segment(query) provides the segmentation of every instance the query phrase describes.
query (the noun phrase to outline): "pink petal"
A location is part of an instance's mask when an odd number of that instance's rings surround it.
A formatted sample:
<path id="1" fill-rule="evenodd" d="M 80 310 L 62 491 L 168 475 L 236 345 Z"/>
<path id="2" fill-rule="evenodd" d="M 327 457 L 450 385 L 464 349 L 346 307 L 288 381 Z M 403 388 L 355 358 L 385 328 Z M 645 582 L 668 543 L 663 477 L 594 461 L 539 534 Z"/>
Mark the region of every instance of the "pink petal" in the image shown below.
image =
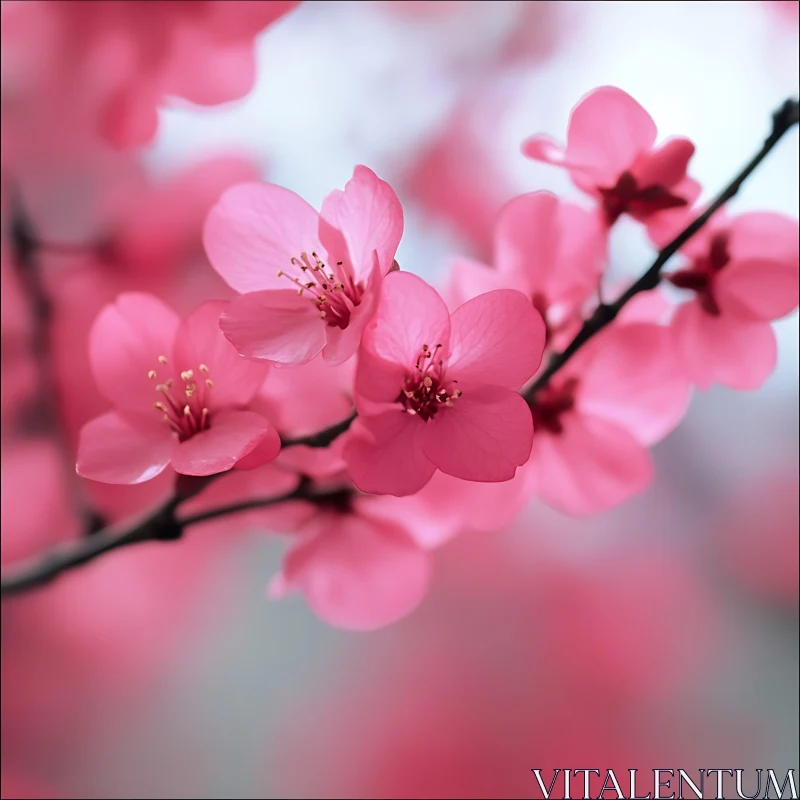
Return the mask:
<path id="1" fill-rule="evenodd" d="M 194 379 L 203 398 L 202 404 L 212 409 L 228 406 L 244 406 L 252 399 L 263 383 L 268 371 L 268 365 L 248 360 L 239 355 L 236 349 L 225 337 L 220 328 L 220 315 L 231 305 L 224 301 L 207 301 L 183 320 L 176 336 L 173 355 L 176 368 L 181 371 L 190 369 L 195 372 Z M 202 364 L 208 369 L 204 373 L 198 368 Z M 206 381 L 211 381 L 213 385 L 209 388 Z"/>
<path id="2" fill-rule="evenodd" d="M 419 491 L 432 477 L 435 467 L 423 452 L 423 435 L 427 425 L 418 417 L 404 413 L 399 409 L 356 422 L 343 454 L 353 481 L 357 488 L 364 492 L 405 496 Z"/>
<path id="3" fill-rule="evenodd" d="M 323 353 L 323 359 L 333 366 L 342 364 L 355 354 L 360 344 L 364 329 L 375 313 L 378 304 L 382 279 L 376 264 L 371 273 L 359 305 L 354 308 L 346 328 L 342 329 L 335 326 L 327 326 L 326 331 L 326 343 Z"/>
<path id="4" fill-rule="evenodd" d="M 81 430 L 78 445 L 76 470 L 82 477 L 106 483 L 123 484 L 138 484 L 149 480 L 160 474 L 169 463 L 175 440 L 169 428 L 154 411 L 152 417 L 146 414 L 109 412 L 86 423 Z"/>
<path id="5" fill-rule="evenodd" d="M 590 167 L 595 185 L 613 187 L 621 173 L 630 167 L 639 154 L 650 149 L 655 142 L 657 131 L 654 121 L 644 108 L 626 92 L 611 86 L 604 86 L 594 90 L 583 98 L 573 110 L 569 122 L 565 155 L 568 162 Z"/>
<path id="6" fill-rule="evenodd" d="M 449 275 L 447 287 L 443 294 L 449 308 L 453 310 L 467 301 L 483 293 L 502 288 L 514 288 L 524 291 L 528 290 L 527 280 L 523 274 L 501 274 L 496 268 L 460 256 L 451 260 L 448 271 Z"/>
<path id="7" fill-rule="evenodd" d="M 529 293 L 544 292 L 547 283 L 555 267 L 559 245 L 560 231 L 557 223 L 559 199 L 549 192 L 541 191 L 521 195 L 511 200 L 501 209 L 496 222 L 494 260 L 497 270 L 506 274 L 518 274 L 525 277 Z"/>
<path id="8" fill-rule="evenodd" d="M 660 146 L 647 155 L 637 167 L 634 174 L 640 187 L 645 187 L 657 185 L 668 189 L 677 185 L 685 178 L 688 164 L 695 151 L 695 146 L 689 139 L 682 137 L 671 137 L 663 142 Z"/>
<path id="9" fill-rule="evenodd" d="M 358 499 L 358 509 L 364 508 L 369 515 L 390 521 L 400 520 L 419 545 L 427 550 L 437 548 L 458 534 L 467 531 L 493 532 L 501 530 L 511 523 L 529 500 L 528 480 L 524 470 L 518 470 L 513 479 L 498 483 L 485 483 L 465 482 L 438 470 L 422 490 L 408 497 L 366 496 Z"/>
<path id="10" fill-rule="evenodd" d="M 148 378 L 150 370 L 162 371 L 165 378 L 172 376 L 172 368 L 160 365 L 159 356 L 170 357 L 173 343 L 180 321 L 179 316 L 156 297 L 141 293 L 123 293 L 118 296 L 115 303 L 105 306 L 96 319 L 89 334 L 89 352 L 92 369 L 98 388 L 109 401 L 119 408 L 143 411 L 148 410 L 158 398 L 155 388 L 157 382 Z"/>
<path id="11" fill-rule="evenodd" d="M 303 592 L 310 607 L 321 619 L 335 626 L 355 630 L 372 630 L 389 624 L 409 614 L 420 602 L 428 587 L 430 571 L 429 558 L 400 528 L 390 523 L 371 520 L 352 515 L 327 515 L 316 524 L 321 533 L 295 546 L 286 557 L 280 581 L 272 594 L 281 594 L 293 587 Z"/>
<path id="12" fill-rule="evenodd" d="M 275 428 L 270 425 L 265 434 L 255 448 L 236 462 L 235 467 L 238 469 L 243 469 L 248 470 L 260 467 L 273 461 L 279 454 L 281 450 L 281 438 Z"/>
<path id="13" fill-rule="evenodd" d="M 685 414 L 690 400 L 691 385 L 675 353 L 671 334 L 668 328 L 646 323 L 633 323 L 611 327 L 598 336 L 590 356 L 582 369 L 577 399 L 578 408 L 582 413 L 612 422 L 631 433 L 641 444 L 650 445 L 660 440 L 677 426 Z"/>
<path id="14" fill-rule="evenodd" d="M 728 228 L 730 234 L 729 249 L 733 259 L 739 261 L 760 260 L 779 261 L 793 265 L 797 268 L 800 245 L 798 226 L 798 220 L 782 214 L 771 212 L 749 212 L 737 216 L 730 220 Z"/>
<path id="15" fill-rule="evenodd" d="M 800 289 L 800 273 L 797 262 L 757 260 L 738 261 L 724 267 L 717 277 L 714 288 L 714 296 L 724 314 L 731 314 L 744 320 L 755 321 L 768 321 L 778 319 L 789 314 L 798 307 L 798 293 Z"/>
<path id="16" fill-rule="evenodd" d="M 558 265 L 550 274 L 549 280 L 543 289 L 552 303 L 564 298 L 569 299 L 575 286 L 584 290 L 580 300 L 585 300 L 587 295 L 597 288 L 599 277 L 607 265 L 608 255 L 608 231 L 599 214 L 570 203 L 559 202 L 557 223 L 560 229 Z"/>
<path id="17" fill-rule="evenodd" d="M 529 137 L 522 142 L 521 151 L 526 157 L 536 161 L 567 167 L 572 166 L 565 162 L 565 157 L 564 148 L 558 144 L 550 137 L 544 134 L 538 134 Z"/>
<path id="18" fill-rule="evenodd" d="M 647 487 L 653 478 L 653 465 L 648 451 L 628 433 L 611 422 L 575 413 L 564 417 L 564 431 L 556 436 L 545 432 L 536 435 L 530 464 L 534 473 L 537 492 L 544 502 L 565 513 L 577 516 L 585 516 L 613 508 Z"/>
<path id="19" fill-rule="evenodd" d="M 451 346 L 447 374 L 448 379 L 456 379 L 461 389 L 469 385 L 497 385 L 516 390 L 530 379 L 539 367 L 543 353 L 545 338 L 545 325 L 540 313 L 535 310 L 529 298 L 516 290 L 500 289 L 476 297 L 458 308 L 451 316 Z"/>
<path id="20" fill-rule="evenodd" d="M 375 252 L 381 275 L 386 275 L 391 268 L 403 231 L 404 224 L 402 207 L 399 200 L 389 184 L 377 177 L 373 171 L 364 166 L 356 166 L 351 180 L 346 183 L 344 191 L 334 190 L 324 200 L 320 216 L 319 238 L 329 253 L 336 253 L 348 258 L 356 282 L 367 277 L 373 268 Z"/>
<path id="21" fill-rule="evenodd" d="M 712 316 L 704 311 L 697 302 L 692 301 L 679 306 L 673 318 L 671 326 L 679 357 L 691 381 L 701 389 L 708 389 L 716 382 L 734 389 L 747 390 L 760 388 L 774 370 L 777 362 L 777 345 L 774 333 L 769 323 L 743 321 L 729 315 Z"/>
<path id="22" fill-rule="evenodd" d="M 413 367 L 423 345 L 435 348 L 437 344 L 442 344 L 445 354 L 449 345 L 450 331 L 450 318 L 446 305 L 437 292 L 421 278 L 409 272 L 392 272 L 384 278 L 377 312 L 363 334 L 362 345 L 375 356 L 408 367 Z"/>
<path id="23" fill-rule="evenodd" d="M 238 352 L 246 358 L 269 361 L 282 366 L 294 366 L 306 363 L 316 356 L 324 347 L 326 339 L 326 326 L 313 302 L 294 291 L 269 290 L 245 294 L 233 300 L 221 315 L 219 325 L 224 334 Z"/>
<path id="24" fill-rule="evenodd" d="M 517 467 L 523 465 L 530 456 L 533 433 L 533 424 L 530 410 L 524 399 L 517 393 L 505 388 L 492 386 L 469 390 L 456 400 L 452 408 L 444 408 L 425 425 L 423 441 L 424 453 L 440 470 L 455 477 L 471 481 L 498 482 L 513 479 Z"/>
<path id="25" fill-rule="evenodd" d="M 254 292 L 267 289 L 282 289 L 290 285 L 287 276 L 279 277 L 277 272 L 291 270 L 291 259 L 300 257 L 302 252 L 317 252 L 323 260 L 326 256 L 321 247 L 318 236 L 319 215 L 309 204 L 293 192 L 280 186 L 264 183 L 243 183 L 227 189 L 209 213 L 203 230 L 203 239 L 207 255 L 213 267 L 232 288 L 241 293 Z"/>
<path id="26" fill-rule="evenodd" d="M 171 459 L 173 470 L 188 475 L 211 475 L 231 469 L 237 461 L 252 452 L 271 428 L 267 420 L 254 412 L 242 410 L 230 410 L 213 413 L 209 428 L 180 443 L 174 445 Z"/>

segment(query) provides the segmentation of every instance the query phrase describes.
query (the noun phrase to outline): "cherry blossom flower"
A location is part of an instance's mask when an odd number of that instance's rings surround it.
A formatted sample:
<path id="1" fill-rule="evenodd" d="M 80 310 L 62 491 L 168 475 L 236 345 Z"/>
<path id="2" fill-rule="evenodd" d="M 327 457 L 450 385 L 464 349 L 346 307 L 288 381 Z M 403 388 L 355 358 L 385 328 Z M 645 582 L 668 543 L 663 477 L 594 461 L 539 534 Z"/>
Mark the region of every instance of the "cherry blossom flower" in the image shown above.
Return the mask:
<path id="1" fill-rule="evenodd" d="M 270 583 L 269 596 L 277 600 L 293 590 L 301 591 L 310 607 L 319 618 L 334 626 L 355 630 L 372 630 L 392 623 L 407 615 L 417 607 L 427 590 L 430 574 L 429 556 L 399 522 L 374 517 L 360 508 L 358 501 L 343 493 L 341 502 L 333 501 L 319 509 L 298 529 L 298 537 L 285 557 L 281 572 Z"/>
<path id="2" fill-rule="evenodd" d="M 684 137 L 671 137 L 656 147 L 657 128 L 654 121 L 644 108 L 627 93 L 613 86 L 602 86 L 587 94 L 575 107 L 570 115 L 566 147 L 561 147 L 549 137 L 541 134 L 530 137 L 522 145 L 523 152 L 528 158 L 564 167 L 577 187 L 599 201 L 606 224 L 611 226 L 624 212 L 647 225 L 651 236 L 660 242 L 663 227 L 670 217 L 665 211 L 691 206 L 700 193 L 700 185 L 686 175 L 687 165 L 694 152 L 694 144 Z"/>
<path id="3" fill-rule="evenodd" d="M 234 290 L 242 293 L 222 316 L 221 329 L 243 356 L 292 367 L 309 361 L 319 353 L 332 363 L 342 363 L 356 352 L 363 329 L 374 313 L 382 280 L 396 264 L 394 258 L 403 230 L 403 212 L 397 197 L 389 185 L 364 166 L 357 166 L 343 191 L 334 189 L 326 198 L 319 214 L 297 194 L 273 184 L 245 183 L 226 190 L 207 218 L 204 234 L 205 247 L 212 265 Z"/>
<path id="4" fill-rule="evenodd" d="M 530 298 L 534 306 L 542 315 L 546 324 L 546 344 L 558 347 L 575 333 L 581 322 L 580 311 L 587 298 L 598 289 L 606 257 L 606 232 L 595 215 L 575 205 L 563 202 L 550 192 L 536 192 L 517 196 L 502 208 L 497 219 L 494 236 L 494 270 L 462 258 L 451 263 L 447 299 L 456 306 L 484 292 L 499 288 L 517 289 Z"/>
<path id="5" fill-rule="evenodd" d="M 691 380 L 701 389 L 707 389 L 716 382 L 735 389 L 758 389 L 774 370 L 777 359 L 777 343 L 770 322 L 790 313 L 798 307 L 798 221 L 777 213 L 751 212 L 728 218 L 717 216 L 684 247 L 683 252 L 688 257 L 688 265 L 666 277 L 674 286 L 695 292 L 694 299 L 678 307 L 671 322 L 676 347 L 684 367 Z"/>
<path id="6" fill-rule="evenodd" d="M 540 364 L 544 343 L 544 323 L 526 296 L 514 290 L 496 290 L 470 300 L 450 314 L 438 293 L 420 278 L 408 273 L 394 273 L 386 278 L 376 316 L 364 332 L 355 381 L 355 398 L 359 416 L 356 431 L 344 451 L 355 486 L 366 492 L 402 496 L 422 489 L 437 469 L 464 480 L 494 482 L 509 480 L 529 457 L 533 431 L 529 407 L 516 391 L 531 377 Z"/>
<path id="7" fill-rule="evenodd" d="M 661 439 L 679 423 L 686 411 L 690 397 L 690 385 L 675 356 L 668 328 L 653 324 L 637 322 L 618 324 L 605 330 L 551 380 L 546 388 L 536 393 L 531 406 L 535 432 L 531 458 L 526 470 L 530 475 L 532 488 L 544 502 L 566 513 L 583 516 L 610 509 L 646 488 L 653 478 L 653 466 L 647 447 Z"/>
<path id="8" fill-rule="evenodd" d="M 115 408 L 83 426 L 78 446 L 77 471 L 84 477 L 110 483 L 138 483 L 152 479 L 169 464 L 177 472 L 189 475 L 209 475 L 227 470 L 265 441 L 271 442 L 262 454 L 265 462 L 276 456 L 280 446 L 279 436 L 265 418 L 245 408 L 264 380 L 266 366 L 242 360 L 220 333 L 217 321 L 226 303 L 210 300 L 183 320 L 154 296 L 125 292 L 99 314 L 90 334 L 90 359 L 98 387 Z"/>

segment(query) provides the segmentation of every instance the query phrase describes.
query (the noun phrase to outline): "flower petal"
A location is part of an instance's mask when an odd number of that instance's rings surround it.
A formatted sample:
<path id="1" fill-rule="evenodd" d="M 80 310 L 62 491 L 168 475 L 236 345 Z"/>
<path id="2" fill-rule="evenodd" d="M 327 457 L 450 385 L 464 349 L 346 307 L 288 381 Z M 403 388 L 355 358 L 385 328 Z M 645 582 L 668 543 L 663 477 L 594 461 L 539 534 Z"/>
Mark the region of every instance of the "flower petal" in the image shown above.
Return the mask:
<path id="1" fill-rule="evenodd" d="M 246 358 L 269 361 L 279 365 L 292 366 L 306 363 L 316 356 L 324 347 L 326 339 L 326 326 L 312 302 L 293 291 L 280 290 L 247 293 L 233 300 L 221 315 L 219 325 L 225 336 L 240 354 Z"/>
<path id="2" fill-rule="evenodd" d="M 440 470 L 455 477 L 470 481 L 497 482 L 513 479 L 517 467 L 525 463 L 530 456 L 533 433 L 533 424 L 530 408 L 520 395 L 509 389 L 491 386 L 469 390 L 456 400 L 452 408 L 444 408 L 424 426 L 423 452 Z"/>
<path id="3" fill-rule="evenodd" d="M 582 368 L 577 398 L 578 407 L 582 413 L 612 422 L 631 433 L 642 444 L 649 445 L 659 441 L 677 426 L 685 414 L 690 400 L 691 385 L 676 356 L 669 328 L 647 323 L 632 323 L 614 326 L 599 335 L 589 357 Z"/>
<path id="4" fill-rule="evenodd" d="M 724 268 L 717 277 L 714 288 L 714 295 L 723 314 L 731 314 L 744 320 L 757 321 L 769 321 L 778 319 L 789 314 L 798 307 L 798 293 L 800 289 L 800 272 L 797 262 L 758 259 L 742 261 L 738 260 Z"/>
<path id="5" fill-rule="evenodd" d="M 171 354 L 174 340 L 180 321 L 179 316 L 156 297 L 141 293 L 123 293 L 118 296 L 115 303 L 104 307 L 93 324 L 89 336 L 89 355 L 93 373 L 100 392 L 113 404 L 122 409 L 145 411 L 158 399 L 155 389 L 155 382 L 148 378 L 149 371 L 163 369 L 159 361 L 160 356 L 167 357 Z M 171 367 L 166 370 L 171 375 Z"/>
<path id="6" fill-rule="evenodd" d="M 368 276 L 373 267 L 375 252 L 381 275 L 386 275 L 392 266 L 404 227 L 403 211 L 399 200 L 389 184 L 379 178 L 367 167 L 358 165 L 343 190 L 334 190 L 324 200 L 320 215 L 319 237 L 329 254 L 337 253 L 349 259 L 351 270 L 356 282 Z"/>
<path id="7" fill-rule="evenodd" d="M 307 538 L 291 549 L 285 560 L 282 572 L 270 593 L 277 597 L 294 587 L 302 591 L 311 609 L 324 621 L 335 626 L 355 630 L 371 630 L 385 626 L 409 614 L 420 602 L 428 587 L 430 572 L 429 558 L 402 529 L 388 522 L 378 522 L 351 514 L 347 515 L 326 515 L 315 524 L 320 534 Z"/>
<path id="8" fill-rule="evenodd" d="M 680 306 L 673 317 L 671 328 L 679 356 L 691 381 L 701 389 L 708 389 L 716 382 L 734 389 L 747 390 L 760 388 L 775 368 L 777 361 L 777 344 L 771 324 L 762 322 L 747 322 L 728 315 L 713 316 L 705 312 L 696 301 L 691 301 Z"/>
<path id="9" fill-rule="evenodd" d="M 657 128 L 651 116 L 634 98 L 617 87 L 606 86 L 595 89 L 585 96 L 573 110 L 569 120 L 567 136 L 566 160 L 592 168 L 592 177 L 598 185 L 613 186 L 621 173 L 630 167 L 639 154 L 648 150 L 653 146 L 657 135 Z"/>
<path id="10" fill-rule="evenodd" d="M 559 199 L 550 192 L 540 191 L 518 196 L 509 201 L 500 211 L 497 220 L 495 234 L 494 264 L 501 273 L 519 274 L 528 277 L 529 292 L 543 291 L 549 275 L 555 268 L 559 242 L 559 229 L 557 223 Z"/>
<path id="11" fill-rule="evenodd" d="M 219 412 L 211 417 L 210 427 L 173 447 L 171 463 L 176 472 L 188 475 L 211 475 L 231 469 L 237 461 L 255 449 L 270 428 L 268 421 L 254 412 L 242 410 L 228 410 Z"/>
<path id="12" fill-rule="evenodd" d="M 637 168 L 634 173 L 640 187 L 659 186 L 669 189 L 675 186 L 685 179 L 687 170 L 688 164 L 695 151 L 695 146 L 690 140 L 684 137 L 670 137 L 648 155 Z"/>
<path id="13" fill-rule="evenodd" d="M 203 404 L 211 409 L 229 406 L 244 406 L 252 399 L 264 381 L 269 368 L 268 364 L 260 363 L 243 358 L 225 337 L 220 328 L 220 315 L 231 305 L 224 301 L 210 301 L 205 303 L 183 320 L 176 336 L 173 354 L 175 365 L 178 370 L 198 370 L 201 364 L 207 367 L 207 372 L 196 372 L 194 379 L 203 398 Z M 212 386 L 208 387 L 207 381 L 212 381 Z"/>
<path id="14" fill-rule="evenodd" d="M 149 480 L 160 474 L 169 463 L 175 440 L 168 427 L 154 411 L 152 417 L 146 414 L 109 412 L 86 423 L 81 430 L 79 438 L 76 469 L 77 473 L 85 478 L 106 483 L 121 484 L 138 484 Z"/>
<path id="15" fill-rule="evenodd" d="M 292 191 L 273 184 L 252 182 L 239 184 L 226 190 L 209 213 L 204 226 L 203 239 L 206 252 L 213 267 L 232 288 L 241 293 L 287 287 L 287 278 L 278 276 L 278 271 L 291 269 L 291 259 L 299 257 L 302 252 L 317 252 L 322 259 L 325 255 L 318 238 L 318 213 L 304 200 Z"/>
<path id="16" fill-rule="evenodd" d="M 242 469 L 248 470 L 260 467 L 273 461 L 279 454 L 281 450 L 281 438 L 275 428 L 270 425 L 263 437 L 254 449 L 240 459 L 236 461 L 235 468 Z"/>
<path id="17" fill-rule="evenodd" d="M 653 465 L 648 451 L 627 432 L 611 422 L 575 413 L 563 418 L 564 426 L 562 433 L 554 435 L 544 432 L 535 435 L 530 465 L 538 495 L 547 504 L 565 513 L 577 516 L 585 516 L 613 508 L 647 487 L 653 478 Z"/>
<path id="18" fill-rule="evenodd" d="M 362 346 L 378 357 L 412 369 L 422 347 L 426 343 L 431 349 L 441 343 L 446 354 L 450 337 L 450 317 L 445 303 L 436 291 L 421 278 L 409 272 L 392 272 L 384 278 L 377 312 L 365 329 L 362 340 Z"/>
<path id="19" fill-rule="evenodd" d="M 479 295 L 496 289 L 507 288 L 513 288 L 528 292 L 528 283 L 523 274 L 501 274 L 499 270 L 476 261 L 461 257 L 457 257 L 450 261 L 448 273 L 449 277 L 447 287 L 443 294 L 449 308 L 453 310 L 469 300 Z"/>
<path id="20" fill-rule="evenodd" d="M 423 434 L 427 425 L 418 417 L 404 413 L 399 409 L 357 421 L 351 429 L 352 433 L 343 454 L 354 483 L 363 492 L 404 496 L 417 492 L 429 481 L 435 471 L 435 467 L 423 452 Z"/>
<path id="21" fill-rule="evenodd" d="M 517 290 L 499 289 L 476 297 L 459 307 L 451 316 L 451 337 L 450 358 L 446 369 L 448 379 L 456 379 L 461 389 L 470 384 L 503 386 L 510 389 L 517 389 L 532 377 L 541 364 L 545 340 L 545 326 L 541 315 L 533 306 L 529 298 Z"/>
<path id="22" fill-rule="evenodd" d="M 797 219 L 782 214 L 771 212 L 747 212 L 732 218 L 728 226 L 730 236 L 729 249 L 734 260 L 759 260 L 780 261 L 797 266 L 800 243 Z"/>

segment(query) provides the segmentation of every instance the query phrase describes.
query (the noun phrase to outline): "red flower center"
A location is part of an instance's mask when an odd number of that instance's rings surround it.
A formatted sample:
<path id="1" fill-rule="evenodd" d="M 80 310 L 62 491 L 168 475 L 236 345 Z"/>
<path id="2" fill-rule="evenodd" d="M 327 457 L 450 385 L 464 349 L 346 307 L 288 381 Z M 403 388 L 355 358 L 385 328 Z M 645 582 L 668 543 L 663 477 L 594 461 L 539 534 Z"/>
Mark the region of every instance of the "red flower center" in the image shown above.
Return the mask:
<path id="1" fill-rule="evenodd" d="M 714 286 L 715 276 L 730 262 L 729 246 L 729 236 L 727 232 L 722 231 L 713 235 L 708 252 L 703 256 L 696 259 L 690 269 L 680 270 L 666 277 L 675 287 L 695 291 L 701 306 L 706 312 L 713 316 L 719 316 L 721 311 L 714 295 Z"/>
<path id="2" fill-rule="evenodd" d="M 193 369 L 187 369 L 180 372 L 180 382 L 183 386 L 182 391 L 172 376 L 164 382 L 157 384 L 155 388 L 163 398 L 154 403 L 154 408 L 162 414 L 164 420 L 177 435 L 181 443 L 199 432 L 208 429 L 210 422 L 210 412 L 204 401 L 206 392 L 213 388 L 214 384 L 209 375 L 209 368 L 204 364 L 199 364 L 198 371 L 203 377 L 199 384 Z M 150 380 L 157 380 L 157 371 L 153 368 L 147 373 Z M 168 366 L 168 359 L 162 355 L 158 358 L 160 366 Z"/>
<path id="3" fill-rule="evenodd" d="M 563 432 L 563 425 L 562 416 L 574 408 L 576 391 L 578 386 L 578 378 L 569 378 L 560 385 L 551 385 L 536 393 L 534 400 L 531 406 L 535 432 L 545 430 L 554 434 L 559 434 Z"/>
<path id="4" fill-rule="evenodd" d="M 406 375 L 403 388 L 396 401 L 402 405 L 407 413 L 419 415 L 424 421 L 431 420 L 442 407 L 452 407 L 455 400 L 463 393 L 452 386 L 458 382 L 453 380 L 447 383 L 445 379 L 443 361 L 438 355 L 442 345 L 438 344 L 432 349 L 425 343 L 417 358 L 413 373 Z"/>
<path id="5" fill-rule="evenodd" d="M 626 212 L 639 219 L 647 217 L 659 211 L 686 206 L 689 201 L 672 193 L 666 187 L 657 184 L 640 187 L 631 171 L 625 171 L 620 176 L 615 186 L 609 188 L 597 187 L 602 199 L 603 210 L 608 226 L 612 225 L 622 214 Z"/>
<path id="6" fill-rule="evenodd" d="M 330 326 L 344 329 L 348 326 L 352 310 L 360 304 L 364 291 L 363 283 L 356 283 L 343 267 L 343 262 L 337 262 L 335 270 L 329 270 L 314 251 L 310 255 L 303 251 L 298 259 L 294 257 L 290 260 L 292 273 L 282 270 L 278 271 L 278 277 L 286 277 L 298 287 L 298 292 L 302 297 L 305 293 L 319 310 L 321 318 Z"/>

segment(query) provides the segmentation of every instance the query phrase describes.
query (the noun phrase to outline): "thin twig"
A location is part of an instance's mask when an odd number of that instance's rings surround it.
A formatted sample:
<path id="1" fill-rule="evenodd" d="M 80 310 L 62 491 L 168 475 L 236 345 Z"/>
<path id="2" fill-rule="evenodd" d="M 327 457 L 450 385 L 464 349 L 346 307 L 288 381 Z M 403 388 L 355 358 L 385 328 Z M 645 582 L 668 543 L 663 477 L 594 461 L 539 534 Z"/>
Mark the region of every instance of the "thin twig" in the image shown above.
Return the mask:
<path id="1" fill-rule="evenodd" d="M 320 448 L 329 446 L 336 438 L 348 430 L 357 417 L 357 412 L 353 411 L 350 416 L 343 420 L 316 433 L 304 436 L 294 437 L 281 437 L 281 444 L 283 448 L 298 445 L 303 445 L 314 448 Z"/>
<path id="2" fill-rule="evenodd" d="M 352 490 L 339 488 L 325 491 L 314 490 L 310 481 L 303 477 L 296 488 L 281 495 L 252 499 L 214 508 L 185 517 L 176 514 L 177 508 L 192 494 L 178 494 L 167 501 L 154 512 L 132 525 L 100 531 L 92 536 L 59 545 L 44 554 L 3 570 L 0 582 L 0 594 L 5 598 L 50 582 L 61 574 L 92 561 L 101 555 L 131 545 L 145 542 L 172 541 L 179 538 L 189 526 L 220 517 L 258 508 L 263 508 L 293 500 L 305 500 L 318 504 L 338 502 L 352 494 Z M 198 484 L 193 494 L 208 483 Z"/>

